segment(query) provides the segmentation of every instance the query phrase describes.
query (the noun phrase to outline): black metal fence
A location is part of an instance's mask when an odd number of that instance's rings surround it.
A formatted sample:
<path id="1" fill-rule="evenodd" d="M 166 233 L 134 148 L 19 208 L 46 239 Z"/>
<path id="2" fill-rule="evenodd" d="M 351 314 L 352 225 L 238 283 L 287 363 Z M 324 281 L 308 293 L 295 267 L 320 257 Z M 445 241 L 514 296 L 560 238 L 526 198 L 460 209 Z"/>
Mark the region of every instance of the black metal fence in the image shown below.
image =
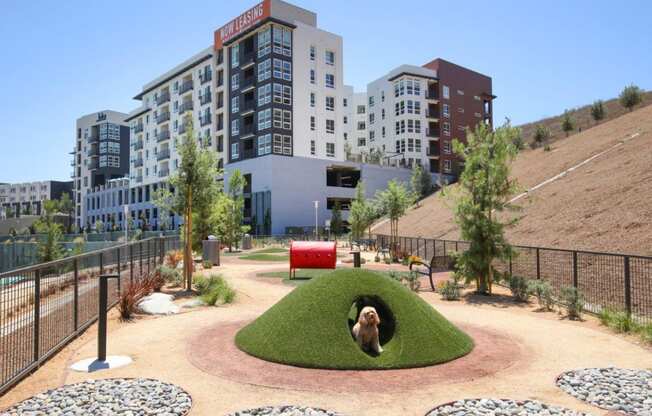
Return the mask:
<path id="1" fill-rule="evenodd" d="M 162 262 L 167 251 L 179 248 L 179 237 L 157 237 L 121 245 L 59 260 L 14 270 L 0 274 L 0 395 L 38 367 L 67 343 L 80 334 L 98 318 L 98 307 L 99 276 L 108 273 L 119 274 L 120 278 L 109 282 L 109 309 L 116 304 L 120 290 L 129 283 L 154 270 Z"/>
<path id="2" fill-rule="evenodd" d="M 515 254 L 509 261 L 496 263 L 495 267 L 502 272 L 507 272 L 511 275 L 548 281 L 557 296 L 562 287 L 576 287 L 583 293 L 586 301 L 585 307 L 588 312 L 598 313 L 604 308 L 628 312 L 639 323 L 652 323 L 652 257 L 538 247 L 514 246 Z M 399 237 L 400 250 L 411 255 L 416 255 L 428 262 L 434 256 L 450 256 L 454 253 L 464 251 L 469 247 L 469 243 L 462 241 Z M 389 246 L 390 235 L 376 235 L 378 247 Z"/>

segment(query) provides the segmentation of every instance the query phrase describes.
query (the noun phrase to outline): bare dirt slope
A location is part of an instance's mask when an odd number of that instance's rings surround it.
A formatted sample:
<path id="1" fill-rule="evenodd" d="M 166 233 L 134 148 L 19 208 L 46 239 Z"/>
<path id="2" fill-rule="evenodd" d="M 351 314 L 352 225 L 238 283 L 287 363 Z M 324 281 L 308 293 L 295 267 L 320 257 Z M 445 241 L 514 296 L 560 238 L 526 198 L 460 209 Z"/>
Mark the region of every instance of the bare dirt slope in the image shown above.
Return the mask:
<path id="1" fill-rule="evenodd" d="M 523 209 L 515 215 L 521 220 L 508 229 L 508 237 L 513 244 L 531 245 L 652 255 L 652 106 L 647 106 L 619 118 L 554 143 L 550 152 L 540 149 L 523 151 L 513 164 L 513 176 L 517 178 L 522 188 L 526 190 L 602 152 L 606 152 L 562 177 L 532 192 L 517 202 Z M 459 239 L 459 232 L 453 220 L 450 202 L 437 193 L 421 202 L 419 207 L 412 209 L 400 222 L 399 229 L 400 235 L 433 238 Z M 380 222 L 373 230 L 377 233 L 389 233 L 389 223 Z"/>

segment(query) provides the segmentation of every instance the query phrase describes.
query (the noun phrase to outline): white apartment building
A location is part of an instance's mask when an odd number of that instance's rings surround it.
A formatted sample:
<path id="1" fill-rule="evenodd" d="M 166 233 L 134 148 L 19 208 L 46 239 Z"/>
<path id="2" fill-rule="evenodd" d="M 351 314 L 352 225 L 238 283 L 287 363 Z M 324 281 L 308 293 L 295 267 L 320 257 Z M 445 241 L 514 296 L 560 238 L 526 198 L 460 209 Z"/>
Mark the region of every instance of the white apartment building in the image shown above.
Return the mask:
<path id="1" fill-rule="evenodd" d="M 75 226 L 80 229 L 86 226 L 86 198 L 89 191 L 97 186 L 104 185 L 108 180 L 126 176 L 129 171 L 129 129 L 125 121 L 127 114 L 109 110 L 105 110 L 80 117 L 76 122 L 75 145 L 70 154 L 74 156 L 70 163 L 73 168 L 71 175 L 73 182 L 73 199 L 75 203 Z"/>
<path id="2" fill-rule="evenodd" d="M 72 182 L 50 181 L 38 181 L 34 182 L 14 183 L 0 183 L 0 219 L 16 217 L 23 215 L 42 215 L 43 202 L 47 200 L 58 199 L 65 193 L 71 194 L 72 187 Z"/>

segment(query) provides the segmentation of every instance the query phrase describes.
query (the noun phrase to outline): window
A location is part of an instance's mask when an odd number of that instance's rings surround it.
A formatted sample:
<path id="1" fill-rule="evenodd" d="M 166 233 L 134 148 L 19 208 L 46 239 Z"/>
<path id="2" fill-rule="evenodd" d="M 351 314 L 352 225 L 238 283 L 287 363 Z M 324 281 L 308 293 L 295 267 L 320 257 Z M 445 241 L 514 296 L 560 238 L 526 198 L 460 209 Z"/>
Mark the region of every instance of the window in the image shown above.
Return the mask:
<path id="1" fill-rule="evenodd" d="M 343 124 L 348 124 L 348 118 L 347 116 L 343 116 Z"/>
<path id="2" fill-rule="evenodd" d="M 385 109 L 383 109 L 385 108 L 381 109 L 381 119 L 384 120 L 385 118 Z"/>
<path id="3" fill-rule="evenodd" d="M 271 49 L 271 29 L 269 28 L 259 32 L 258 35 L 258 50 L 257 54 L 258 58 L 260 58 L 270 53 Z"/>
<path id="4" fill-rule="evenodd" d="M 450 117 L 449 106 L 448 104 L 443 104 L 443 117 L 448 118 Z"/>
<path id="5" fill-rule="evenodd" d="M 239 44 L 235 44 L 231 49 L 231 64 L 232 68 L 235 68 L 239 66 Z"/>
<path id="6" fill-rule="evenodd" d="M 329 111 L 334 111 L 335 105 L 335 101 L 334 97 L 330 97 L 328 96 L 325 98 L 326 102 L 326 110 Z"/>
<path id="7" fill-rule="evenodd" d="M 359 121 L 357 125 L 357 130 L 365 130 L 366 126 L 365 122 L 363 121 Z"/>
<path id="8" fill-rule="evenodd" d="M 315 94 L 311 92 L 310 95 L 310 105 L 311 107 L 315 107 Z"/>
<path id="9" fill-rule="evenodd" d="M 315 71 L 316 70 L 312 69 L 310 71 L 310 82 L 311 84 L 315 84 Z"/>
<path id="10" fill-rule="evenodd" d="M 292 129 L 291 128 L 291 112 L 287 110 L 282 110 L 274 107 L 273 114 L 273 126 L 276 128 L 280 128 L 288 130 Z"/>
<path id="11" fill-rule="evenodd" d="M 447 154 L 451 154 L 451 142 L 449 141 L 443 141 L 443 153 Z"/>
<path id="12" fill-rule="evenodd" d="M 271 59 L 268 59 L 258 64 L 258 82 L 261 82 L 270 78 L 271 76 Z"/>
<path id="13" fill-rule="evenodd" d="M 376 141 L 375 140 L 375 131 L 371 130 L 369 133 L 369 138 L 370 142 Z"/>
<path id="14" fill-rule="evenodd" d="M 369 116 L 369 124 L 374 124 L 375 120 L 375 115 L 374 113 L 370 113 Z"/>
<path id="15" fill-rule="evenodd" d="M 421 151 L 421 139 L 415 139 L 415 152 L 420 153 Z"/>
<path id="16" fill-rule="evenodd" d="M 335 126 L 335 121 L 331 119 L 327 119 L 326 122 L 326 133 L 334 134 Z"/>
<path id="17" fill-rule="evenodd" d="M 410 152 L 414 152 L 414 139 L 410 138 L 409 138 L 407 142 L 407 151 Z"/>
<path id="18" fill-rule="evenodd" d="M 374 96 L 369 96 L 368 99 L 369 107 L 373 107 L 374 105 Z"/>
<path id="19" fill-rule="evenodd" d="M 414 125 L 415 133 L 421 133 L 421 121 L 419 120 L 414 120 Z"/>
<path id="20" fill-rule="evenodd" d="M 292 140 L 291 136 L 276 134 L 274 134 L 273 139 L 273 152 L 277 154 L 290 155 L 292 154 Z"/>
<path id="21" fill-rule="evenodd" d="M 414 112 L 414 101 L 410 100 L 407 100 L 407 110 L 408 114 L 413 114 Z"/>
<path id="22" fill-rule="evenodd" d="M 411 79 L 407 79 L 406 82 L 406 94 L 408 95 L 412 95 L 413 93 L 413 80 Z"/>
<path id="23" fill-rule="evenodd" d="M 366 110 L 365 111 L 365 106 L 363 105 L 358 105 L 357 108 L 357 114 L 365 114 Z"/>
<path id="24" fill-rule="evenodd" d="M 287 81 L 291 81 L 292 77 L 291 62 L 275 58 L 273 61 L 273 76 L 279 79 L 283 79 Z"/>
<path id="25" fill-rule="evenodd" d="M 275 83 L 273 87 L 274 91 L 274 102 L 287 105 L 291 105 L 292 95 L 292 88 L 291 86 L 279 84 Z"/>
<path id="26" fill-rule="evenodd" d="M 458 88 L 457 93 L 457 94 L 462 96 L 464 95 L 464 91 L 463 90 L 459 90 Z"/>
<path id="27" fill-rule="evenodd" d="M 359 137 L 358 140 L 358 146 L 361 147 L 366 146 L 366 138 L 362 137 Z"/>
<path id="28" fill-rule="evenodd" d="M 381 102 L 384 102 L 385 100 L 385 94 L 383 89 L 381 92 Z"/>
<path id="29" fill-rule="evenodd" d="M 291 47 L 291 30 L 280 26 L 274 26 L 273 31 L 273 44 L 274 52 L 280 54 L 287 56 L 292 56 Z"/>
<path id="30" fill-rule="evenodd" d="M 327 141 L 326 146 L 326 156 L 329 157 L 335 157 L 335 144 L 333 143 L 328 143 Z"/>
<path id="31" fill-rule="evenodd" d="M 384 125 L 381 129 L 381 134 L 382 138 L 385 138 L 386 136 L 386 130 Z"/>
<path id="32" fill-rule="evenodd" d="M 239 119 L 235 119 L 231 121 L 231 131 L 232 135 L 239 135 Z"/>
<path id="33" fill-rule="evenodd" d="M 347 98 L 343 98 L 343 107 L 348 107 L 348 100 Z"/>
<path id="34" fill-rule="evenodd" d="M 414 114 L 421 114 L 421 103 L 419 101 L 415 101 L 414 104 Z"/>
<path id="35" fill-rule="evenodd" d="M 449 160 L 444 160 L 443 163 L 444 167 L 443 168 L 444 172 L 449 173 L 451 172 L 451 161 Z"/>
<path id="36" fill-rule="evenodd" d="M 457 125 L 459 126 L 457 127 L 458 131 L 463 131 L 461 132 L 465 131 L 465 127 L 461 125 Z"/>
<path id="37" fill-rule="evenodd" d="M 263 130 L 271 127 L 272 123 L 271 116 L 271 109 L 267 109 L 258 112 L 258 130 Z"/>
<path id="38" fill-rule="evenodd" d="M 334 65 L 335 61 L 335 53 L 332 51 L 328 51 L 328 49 L 325 53 L 325 61 L 327 65 Z"/>
<path id="39" fill-rule="evenodd" d="M 267 84 L 258 88 L 258 106 L 262 106 L 271 102 L 271 98 L 272 94 L 271 93 L 272 86 L 271 84 Z"/>
<path id="40" fill-rule="evenodd" d="M 449 136 L 450 136 L 450 124 L 449 122 L 445 122 L 442 124 L 442 128 L 444 135 Z"/>
<path id="41" fill-rule="evenodd" d="M 231 81 L 232 87 L 232 91 L 234 91 L 238 89 L 239 87 L 239 74 L 235 73 L 237 74 L 232 75 Z"/>
<path id="42" fill-rule="evenodd" d="M 443 98 L 445 99 L 449 99 L 450 97 L 450 90 L 448 86 L 444 85 L 442 90 Z"/>
<path id="43" fill-rule="evenodd" d="M 269 154 L 272 152 L 272 139 L 271 134 L 265 134 L 267 135 L 259 136 L 258 139 L 258 154 L 259 156 Z"/>
<path id="44" fill-rule="evenodd" d="M 314 46 L 310 46 L 310 60 L 313 61 L 315 60 L 315 48 Z"/>
<path id="45" fill-rule="evenodd" d="M 418 80 L 414 80 L 414 95 L 419 96 L 421 95 L 421 82 Z"/>
<path id="46" fill-rule="evenodd" d="M 326 74 L 325 77 L 325 83 L 326 87 L 331 88 L 335 88 L 334 83 L 335 83 L 333 74 Z"/>
<path id="47" fill-rule="evenodd" d="M 314 131 L 316 127 L 316 123 L 315 116 L 311 116 L 310 119 L 310 130 L 313 131 Z"/>
<path id="48" fill-rule="evenodd" d="M 315 140 L 311 140 L 310 143 L 310 154 L 314 156 L 316 153 L 316 147 Z"/>
<path id="49" fill-rule="evenodd" d="M 465 112 L 464 108 L 460 107 L 458 107 L 458 113 L 463 113 Z"/>
<path id="50" fill-rule="evenodd" d="M 408 120 L 407 121 L 407 132 L 410 133 L 414 133 L 414 120 L 410 119 Z"/>
<path id="51" fill-rule="evenodd" d="M 231 107 L 231 111 L 232 113 L 236 113 L 239 112 L 239 96 L 236 96 L 232 98 Z"/>
<path id="52" fill-rule="evenodd" d="M 231 158 L 234 159 L 238 159 L 239 157 L 239 143 L 232 143 L 231 146 Z"/>

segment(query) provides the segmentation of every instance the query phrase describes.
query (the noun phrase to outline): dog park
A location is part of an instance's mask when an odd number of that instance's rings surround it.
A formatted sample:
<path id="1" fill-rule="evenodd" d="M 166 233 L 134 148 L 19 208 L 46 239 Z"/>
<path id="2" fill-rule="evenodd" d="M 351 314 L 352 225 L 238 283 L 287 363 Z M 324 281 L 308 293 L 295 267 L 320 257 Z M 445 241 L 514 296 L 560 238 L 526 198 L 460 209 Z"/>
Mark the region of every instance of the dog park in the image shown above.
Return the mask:
<path id="1" fill-rule="evenodd" d="M 434 240 L 400 241 L 402 247 L 413 247 L 404 262 L 383 262 L 385 235 L 360 248 L 347 242 L 309 242 L 305 250 L 293 250 L 291 239 L 255 240 L 253 249 L 221 254 L 218 265 L 194 263 L 195 293 L 181 290 L 179 277 L 166 277 L 157 294 L 169 296 L 175 308 L 148 315 L 139 310 L 126 321 L 118 289 L 134 277 L 161 270 L 160 263 L 177 270 L 181 267 L 177 240 L 168 237 L 103 251 L 99 262 L 86 255 L 54 278 L 60 286 L 42 299 L 37 349 L 44 358 L 0 398 L 0 414 L 175 414 L 266 415 L 649 415 L 652 409 L 650 347 L 634 336 L 614 333 L 593 314 L 584 313 L 577 319 L 569 319 L 567 306 L 538 304 L 536 296 L 518 300 L 508 287 L 495 285 L 492 296 L 477 295 L 472 286 L 456 282 L 457 298 L 442 290 L 451 280 L 450 262 L 453 243 L 443 244 Z M 107 354 L 128 357 L 130 364 L 96 371 L 75 371 L 70 366 L 98 355 L 98 328 L 92 320 L 100 271 L 120 276 L 108 285 L 110 302 L 119 302 L 107 315 Z M 31 365 L 35 344 L 29 341 L 23 357 L 7 346 L 20 346 L 36 328 L 28 318 L 29 305 L 3 315 L 3 381 Z M 364 348 L 357 338 L 361 323 L 376 328 L 380 350 Z M 235 292 L 234 298 L 217 294 L 212 302 L 203 294 L 217 280 Z M 71 316 L 84 332 L 67 344 L 57 345 L 76 329 L 65 324 Z M 15 302 L 29 288 L 13 282 L 13 298 Z M 8 328 L 17 333 L 28 330 L 20 340 L 6 336 Z M 302 267 L 290 274 L 292 256 Z M 312 270 L 310 256 L 318 258 Z M 372 310 L 369 320 L 360 314 Z M 31 273 L 46 273 L 37 267 Z"/>

